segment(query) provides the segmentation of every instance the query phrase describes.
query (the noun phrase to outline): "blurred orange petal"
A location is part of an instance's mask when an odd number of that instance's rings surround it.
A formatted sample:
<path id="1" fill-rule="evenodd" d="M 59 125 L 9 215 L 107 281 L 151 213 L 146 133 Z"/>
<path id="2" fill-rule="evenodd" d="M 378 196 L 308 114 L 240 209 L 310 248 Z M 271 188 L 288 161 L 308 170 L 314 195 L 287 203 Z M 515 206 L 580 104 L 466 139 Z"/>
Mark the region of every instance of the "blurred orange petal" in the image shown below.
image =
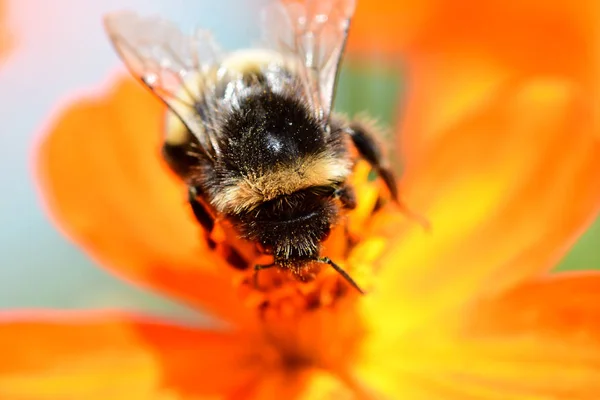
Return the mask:
<path id="1" fill-rule="evenodd" d="M 408 42 L 423 30 L 424 26 L 430 19 L 435 10 L 435 5 L 438 0 L 413 1 L 409 0 L 374 0 L 372 1 L 358 1 L 348 38 L 347 48 L 349 52 L 356 53 L 397 55 L 406 48 Z"/>
<path id="2" fill-rule="evenodd" d="M 4 399 L 61 399 L 168 400 L 198 398 L 222 398 L 236 392 L 258 378 L 260 349 L 249 345 L 244 337 L 235 335 L 174 326 L 136 316 L 120 314 L 45 313 L 16 317 L 4 314 L 0 323 L 0 397 Z"/>
<path id="3" fill-rule="evenodd" d="M 568 272 L 551 274 L 519 285 L 501 295 L 480 303 L 472 312 L 473 325 L 469 327 L 468 332 L 471 336 L 501 336 L 522 334 L 529 336 L 568 342 L 575 349 L 583 345 L 587 346 L 590 351 L 595 347 L 600 350 L 600 284 L 600 272 L 594 271 Z"/>
<path id="4" fill-rule="evenodd" d="M 116 81 L 109 92 L 100 96 L 83 98 L 60 113 L 41 141 L 36 164 L 44 201 L 59 226 L 102 265 L 132 280 L 204 308 L 218 316 L 233 320 L 249 318 L 231 288 L 231 277 L 224 261 L 211 252 L 186 203 L 185 185 L 177 181 L 162 162 L 160 154 L 163 109 L 159 102 L 136 82 L 126 79 Z"/>
<path id="5" fill-rule="evenodd" d="M 490 56 L 507 67 L 538 74 L 557 74 L 593 78 L 596 70 L 592 65 L 584 65 L 585 61 L 599 61 L 592 58 L 597 49 L 593 46 L 597 43 L 598 3 L 592 0 L 575 2 L 535 0 L 508 4 L 500 0 L 490 0 L 483 2 L 472 0 L 426 0 L 418 2 L 410 0 L 376 0 L 369 2 L 359 2 L 348 45 L 349 51 L 380 52 L 406 56 L 410 59 L 427 54 L 434 55 L 452 51 L 452 56 L 468 55 Z"/>
<path id="6" fill-rule="evenodd" d="M 445 333 L 452 330 L 446 324 L 415 336 L 408 336 L 394 343 L 386 342 L 373 343 L 373 349 L 386 349 L 388 355 L 393 347 L 400 357 L 386 357 L 382 354 L 372 354 L 374 364 L 364 373 L 364 378 L 381 392 L 393 395 L 389 398 L 425 398 L 429 400 L 475 399 L 484 400 L 517 399 L 596 400 L 600 389 L 600 273 L 586 273 L 578 275 L 558 275 L 524 284 L 471 310 L 468 322 L 449 336 Z"/>
<path id="7" fill-rule="evenodd" d="M 426 318 L 444 315 L 451 319 L 455 317 L 453 311 L 480 296 L 489 296 L 553 267 L 579 235 L 597 216 L 600 205 L 600 144 L 596 136 L 598 128 L 586 97 L 569 83 L 550 79 L 541 79 L 508 86 L 470 118 L 453 127 L 438 140 L 423 157 L 408 165 L 403 185 L 408 204 L 418 205 L 419 209 L 431 222 L 431 232 L 426 232 L 417 224 L 387 215 L 379 224 L 379 233 L 393 237 L 379 262 L 383 269 L 378 290 L 365 301 L 373 307 L 368 313 L 391 315 L 399 302 L 412 312 L 397 320 L 381 319 L 378 324 L 409 324 Z"/>
<path id="8" fill-rule="evenodd" d="M 521 2 L 458 0 L 426 0 L 419 2 L 404 0 L 397 1 L 378 0 L 370 2 L 359 2 L 348 45 L 350 52 L 380 52 L 401 56 L 408 72 L 411 96 L 403 113 L 406 117 L 403 125 L 413 152 L 423 144 L 444 131 L 446 126 L 456 122 L 468 115 L 480 103 L 487 100 L 490 92 L 514 77 L 537 75 L 549 75 L 572 80 L 593 93 L 597 102 L 599 83 L 597 73 L 599 69 L 598 46 L 599 7 L 598 2 L 587 0 L 581 2 L 547 1 L 538 0 Z"/>
<path id="9" fill-rule="evenodd" d="M 597 399 L 600 392 L 600 290 L 600 273 L 589 273 L 556 275 L 522 285 L 481 307 L 478 313 L 473 313 L 475 323 L 465 335 L 456 340 L 455 346 L 460 348 L 460 356 L 441 368 L 447 371 L 445 379 L 457 385 L 467 384 L 490 398 L 501 389 L 507 397 L 526 398 L 579 399 Z"/>

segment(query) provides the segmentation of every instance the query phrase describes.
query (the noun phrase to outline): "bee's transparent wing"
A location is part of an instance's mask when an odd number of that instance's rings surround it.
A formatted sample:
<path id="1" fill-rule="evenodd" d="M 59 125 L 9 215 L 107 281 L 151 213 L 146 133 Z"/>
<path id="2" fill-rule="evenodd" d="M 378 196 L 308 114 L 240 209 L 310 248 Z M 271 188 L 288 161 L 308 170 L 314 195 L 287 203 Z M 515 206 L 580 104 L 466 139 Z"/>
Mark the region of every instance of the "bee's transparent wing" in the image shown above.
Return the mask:
<path id="1" fill-rule="evenodd" d="M 203 76 L 218 63 L 220 52 L 209 31 L 198 30 L 194 35 L 185 35 L 171 22 L 155 17 L 141 17 L 131 11 L 119 11 L 104 16 L 104 26 L 115 48 L 132 74 L 138 78 L 160 98 L 182 121 L 200 141 L 205 150 L 216 151 L 216 143 L 202 124 L 211 122 L 206 120 L 210 118 L 208 101 L 202 90 Z"/>
<path id="2" fill-rule="evenodd" d="M 355 9 L 355 0 L 305 0 L 301 2 L 290 0 L 279 0 L 263 9 L 263 38 L 278 51 L 289 54 L 298 58 L 301 65 L 301 70 L 310 101 L 321 119 L 327 122 L 333 105 L 338 72 L 349 29 L 350 21 Z"/>

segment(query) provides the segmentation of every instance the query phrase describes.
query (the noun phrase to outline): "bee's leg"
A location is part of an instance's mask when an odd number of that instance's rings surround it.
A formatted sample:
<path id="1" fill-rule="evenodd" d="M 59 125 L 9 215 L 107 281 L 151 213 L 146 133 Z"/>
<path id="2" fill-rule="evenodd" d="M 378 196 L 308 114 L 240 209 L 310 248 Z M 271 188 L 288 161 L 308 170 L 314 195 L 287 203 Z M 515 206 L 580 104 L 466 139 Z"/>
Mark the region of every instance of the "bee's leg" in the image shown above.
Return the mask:
<path id="1" fill-rule="evenodd" d="M 215 249 L 216 245 L 215 241 L 209 236 L 213 230 L 215 223 L 213 217 L 203 204 L 198 200 L 199 192 L 198 188 L 189 185 L 188 190 L 188 202 L 190 205 L 195 218 L 205 230 L 208 244 L 211 249 Z"/>
<path id="2" fill-rule="evenodd" d="M 339 199 L 344 209 L 349 210 L 353 210 L 357 206 L 355 191 L 351 186 L 346 185 L 341 187 L 335 191 L 334 196 Z"/>
<path id="3" fill-rule="evenodd" d="M 190 150 L 193 142 L 186 142 L 179 144 L 175 144 L 165 143 L 162 148 L 162 153 L 163 157 L 171 169 L 180 177 L 185 181 L 190 174 L 194 165 L 198 164 L 198 156 Z M 193 186 L 188 186 L 188 201 L 197 220 L 208 233 L 211 233 L 214 227 L 214 220 L 212 216 L 205 206 L 198 199 L 201 194 L 201 189 Z"/>
<path id="4" fill-rule="evenodd" d="M 356 122 L 350 124 L 348 131 L 355 147 L 359 153 L 375 170 L 384 182 L 389 191 L 394 201 L 398 202 L 398 188 L 394 174 L 389 168 L 384 165 L 384 158 L 376 142 L 371 134 L 360 123 Z"/>
<path id="5" fill-rule="evenodd" d="M 348 210 L 352 210 L 356 208 L 357 204 L 356 195 L 354 189 L 350 185 L 346 185 L 339 188 L 334 194 L 335 197 L 340 200 L 343 209 Z M 345 256 L 349 256 L 349 253 L 356 243 L 352 236 L 349 226 L 348 219 L 346 218 L 343 223 L 344 231 L 347 243 L 345 252 Z"/>
<path id="6" fill-rule="evenodd" d="M 258 281 L 258 272 L 261 270 L 268 269 L 276 266 L 278 264 L 273 263 L 271 264 L 258 264 L 254 266 L 253 283 L 253 284 L 255 288 L 259 288 Z"/>
<path id="7" fill-rule="evenodd" d="M 162 156 L 172 170 L 180 177 L 184 180 L 188 177 L 193 170 L 193 167 L 198 164 L 199 158 L 193 151 L 193 143 L 186 143 L 180 144 L 173 144 L 165 143 L 162 147 Z"/>
<path id="8" fill-rule="evenodd" d="M 354 145 L 360 154 L 375 170 L 384 182 L 390 193 L 393 200 L 405 214 L 416 221 L 426 230 L 430 230 L 430 223 L 426 218 L 412 211 L 399 199 L 397 182 L 393 172 L 389 168 L 384 165 L 384 158 L 374 138 L 365 127 L 359 122 L 352 122 L 347 130 L 352 140 Z"/>
<path id="9" fill-rule="evenodd" d="M 316 261 L 322 263 L 327 264 L 334 268 L 347 282 L 362 294 L 366 294 L 365 293 L 356 283 L 349 275 L 346 271 L 336 264 L 330 259 L 327 257 L 322 257 L 314 261 Z"/>
<path id="10" fill-rule="evenodd" d="M 193 212 L 196 219 L 207 232 L 211 233 L 214 227 L 214 220 L 212 216 L 203 204 L 198 200 L 199 192 L 198 188 L 191 186 L 188 189 L 188 201 L 191 207 Z"/>
<path id="11" fill-rule="evenodd" d="M 200 193 L 199 188 L 191 186 L 188 189 L 188 201 L 194 214 L 195 218 L 205 230 L 207 235 L 207 241 L 211 249 L 216 249 L 217 244 L 210 236 L 214 228 L 215 224 L 214 218 L 203 203 L 198 200 Z M 244 270 L 248 268 L 248 262 L 233 246 L 227 246 L 225 260 L 234 268 L 240 270 Z"/>

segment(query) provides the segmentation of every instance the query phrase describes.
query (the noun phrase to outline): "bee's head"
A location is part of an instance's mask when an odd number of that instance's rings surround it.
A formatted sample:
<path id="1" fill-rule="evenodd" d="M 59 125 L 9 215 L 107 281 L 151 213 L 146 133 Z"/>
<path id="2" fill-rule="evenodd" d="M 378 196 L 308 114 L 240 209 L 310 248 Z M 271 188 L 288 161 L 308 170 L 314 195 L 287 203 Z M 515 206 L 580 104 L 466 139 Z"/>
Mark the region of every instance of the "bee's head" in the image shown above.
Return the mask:
<path id="1" fill-rule="evenodd" d="M 307 189 L 262 203 L 254 209 L 235 216 L 235 221 L 243 237 L 251 241 L 258 243 L 265 253 L 272 254 L 276 262 L 280 264 L 291 264 L 317 258 L 319 256 L 320 244 L 330 233 L 331 225 L 335 223 L 339 211 L 338 206 L 332 196 L 334 190 L 333 186 L 328 194 L 324 188 Z"/>

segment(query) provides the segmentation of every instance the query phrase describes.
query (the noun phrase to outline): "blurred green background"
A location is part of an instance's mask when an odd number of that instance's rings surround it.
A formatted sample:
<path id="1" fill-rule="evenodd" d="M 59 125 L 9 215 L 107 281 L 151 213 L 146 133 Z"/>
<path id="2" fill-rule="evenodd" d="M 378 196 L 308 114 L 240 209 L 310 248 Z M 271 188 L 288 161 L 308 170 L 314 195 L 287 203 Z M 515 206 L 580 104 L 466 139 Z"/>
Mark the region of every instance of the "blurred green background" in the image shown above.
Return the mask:
<path id="1" fill-rule="evenodd" d="M 188 313 L 187 308 L 116 279 L 96 266 L 78 249 L 61 236 L 41 209 L 31 172 L 31 152 L 35 145 L 35 138 L 60 103 L 75 90 L 98 87 L 110 72 L 121 67 L 102 31 L 99 21 L 105 11 L 129 7 L 149 13 L 160 13 L 186 26 L 195 23 L 212 28 L 227 48 L 239 46 L 236 38 L 243 37 L 254 29 L 248 21 L 246 8 L 237 5 L 234 14 L 229 11 L 234 0 L 226 0 L 209 6 L 188 0 L 170 3 L 162 0 L 105 1 L 101 5 L 92 1 L 58 0 L 49 11 L 53 18 L 36 18 L 25 11 L 36 4 L 33 0 L 9 2 L 9 17 L 18 41 L 17 51 L 0 67 L 0 109 L 5 111 L 0 162 L 0 183 L 3 195 L 0 199 L 0 252 L 2 259 L 0 270 L 0 308 L 69 308 L 110 307 L 172 313 Z M 398 113 L 404 89 L 398 69 L 379 62 L 363 62 L 348 62 L 343 69 L 338 89 L 336 109 L 352 115 L 364 111 L 391 126 L 402 118 Z M 558 266 L 556 270 L 568 270 L 600 268 L 600 224 L 598 221 L 578 242 Z M 214 22 L 226 19 L 232 23 L 220 27 Z"/>

